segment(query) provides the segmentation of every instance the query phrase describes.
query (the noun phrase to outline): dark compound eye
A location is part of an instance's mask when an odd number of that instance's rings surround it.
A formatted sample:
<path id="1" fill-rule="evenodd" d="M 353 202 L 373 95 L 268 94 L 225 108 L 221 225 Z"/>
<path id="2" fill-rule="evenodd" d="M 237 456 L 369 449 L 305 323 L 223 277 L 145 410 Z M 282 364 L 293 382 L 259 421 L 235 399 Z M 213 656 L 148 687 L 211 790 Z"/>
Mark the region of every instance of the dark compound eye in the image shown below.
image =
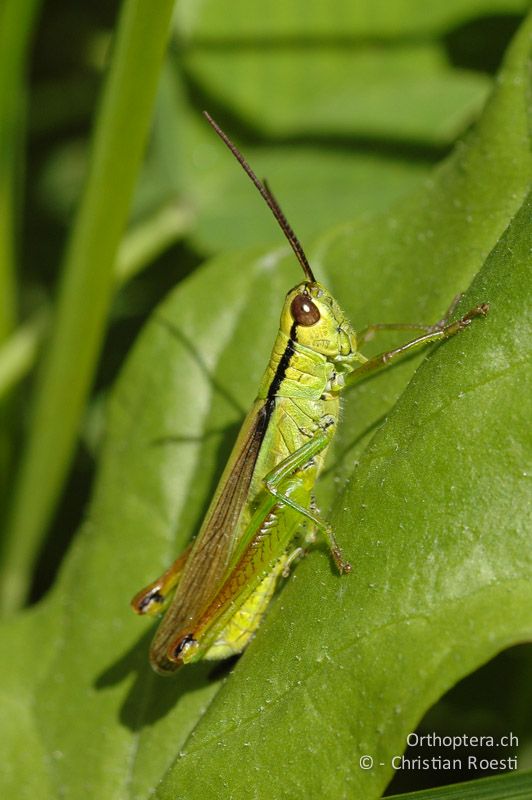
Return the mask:
<path id="1" fill-rule="evenodd" d="M 291 304 L 291 313 L 296 323 L 303 326 L 309 327 L 317 323 L 320 318 L 320 313 L 318 308 L 306 294 L 298 294 L 293 300 Z"/>

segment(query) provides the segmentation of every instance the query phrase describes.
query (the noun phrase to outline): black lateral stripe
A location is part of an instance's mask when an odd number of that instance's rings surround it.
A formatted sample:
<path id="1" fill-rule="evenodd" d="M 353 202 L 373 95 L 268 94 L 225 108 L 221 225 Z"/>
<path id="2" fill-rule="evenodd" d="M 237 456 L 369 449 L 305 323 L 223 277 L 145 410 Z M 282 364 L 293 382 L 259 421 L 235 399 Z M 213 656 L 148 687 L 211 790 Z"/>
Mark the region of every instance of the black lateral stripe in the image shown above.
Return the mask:
<path id="1" fill-rule="evenodd" d="M 292 357 L 294 354 L 294 342 L 296 341 L 297 333 L 297 326 L 294 321 L 290 331 L 290 336 L 284 352 L 279 362 L 273 379 L 268 390 L 267 398 L 270 400 L 276 396 L 284 379 Z"/>

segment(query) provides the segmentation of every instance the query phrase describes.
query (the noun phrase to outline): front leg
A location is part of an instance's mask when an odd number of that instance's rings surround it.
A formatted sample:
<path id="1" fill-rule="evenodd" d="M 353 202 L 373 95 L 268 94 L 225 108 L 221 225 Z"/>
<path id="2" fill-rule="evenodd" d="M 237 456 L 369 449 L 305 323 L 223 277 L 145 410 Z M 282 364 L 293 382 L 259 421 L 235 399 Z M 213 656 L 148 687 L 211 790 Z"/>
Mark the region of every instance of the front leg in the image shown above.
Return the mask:
<path id="1" fill-rule="evenodd" d="M 489 306 L 486 302 L 475 307 L 459 319 L 449 324 L 444 320 L 434 326 L 429 327 L 428 332 L 392 350 L 381 353 L 370 358 L 361 366 L 353 371 L 346 380 L 346 386 L 350 386 L 367 375 L 385 367 L 394 362 L 404 355 L 427 344 L 448 339 L 468 327 L 476 317 L 484 317 L 488 314 Z"/>
<path id="2" fill-rule="evenodd" d="M 464 294 L 458 293 L 453 299 L 444 316 L 437 322 L 431 325 L 419 323 L 381 323 L 371 324 L 356 334 L 359 348 L 372 339 L 376 333 L 388 331 L 422 331 L 425 333 L 432 333 L 442 329 L 447 326 L 452 315 Z"/>

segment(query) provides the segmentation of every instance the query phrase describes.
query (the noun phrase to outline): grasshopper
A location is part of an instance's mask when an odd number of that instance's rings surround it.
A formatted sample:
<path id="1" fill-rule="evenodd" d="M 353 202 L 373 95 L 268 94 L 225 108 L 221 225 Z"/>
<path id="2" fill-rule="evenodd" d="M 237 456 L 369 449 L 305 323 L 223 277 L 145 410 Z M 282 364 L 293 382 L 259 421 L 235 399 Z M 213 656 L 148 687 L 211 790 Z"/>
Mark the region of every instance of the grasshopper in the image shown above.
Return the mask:
<path id="1" fill-rule="evenodd" d="M 457 299 L 443 320 L 431 326 L 377 324 L 357 334 L 331 293 L 316 280 L 302 247 L 266 182 L 258 179 L 248 162 L 206 111 L 207 120 L 244 169 L 268 205 L 291 246 L 303 270 L 305 279 L 287 293 L 282 309 L 279 330 L 255 400 L 245 420 L 196 539 L 158 579 L 137 594 L 131 604 L 137 614 L 157 615 L 166 610 L 150 649 L 150 662 L 157 673 L 171 675 L 179 666 L 203 659 L 222 659 L 242 652 L 259 626 L 280 577 L 287 575 L 290 564 L 304 552 L 298 542 L 303 526 L 324 536 L 339 574 L 352 571 L 328 523 L 320 517 L 313 500 L 313 490 L 338 425 L 340 396 L 345 387 L 424 345 L 447 339 L 470 325 L 474 318 L 487 315 L 488 305 L 482 303 L 454 322 L 449 321 Z M 368 359 L 359 351 L 362 344 L 382 329 L 418 330 L 421 334 L 401 346 Z"/>

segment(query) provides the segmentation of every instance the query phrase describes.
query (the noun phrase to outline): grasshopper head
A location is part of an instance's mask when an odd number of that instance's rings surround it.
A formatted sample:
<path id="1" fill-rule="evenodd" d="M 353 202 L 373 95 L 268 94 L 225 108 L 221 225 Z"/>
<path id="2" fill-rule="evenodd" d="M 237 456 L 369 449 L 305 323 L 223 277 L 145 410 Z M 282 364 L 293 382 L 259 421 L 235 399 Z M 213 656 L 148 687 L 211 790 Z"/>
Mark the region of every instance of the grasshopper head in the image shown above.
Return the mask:
<path id="1" fill-rule="evenodd" d="M 272 212 L 302 268 L 306 281 L 295 287 L 287 295 L 281 318 L 281 330 L 291 339 L 315 351 L 336 362 L 352 362 L 357 350 L 355 333 L 342 311 L 330 293 L 315 280 L 311 267 L 304 252 L 303 248 L 266 181 L 260 181 L 244 157 L 224 132 L 208 113 L 204 112 L 206 119 L 240 164 L 259 192 Z"/>
<path id="2" fill-rule="evenodd" d="M 298 285 L 288 292 L 282 311 L 280 328 L 283 332 L 294 341 L 319 353 L 332 360 L 344 360 L 355 354 L 357 349 L 356 334 L 341 308 L 331 294 L 320 283 L 307 281 Z"/>

